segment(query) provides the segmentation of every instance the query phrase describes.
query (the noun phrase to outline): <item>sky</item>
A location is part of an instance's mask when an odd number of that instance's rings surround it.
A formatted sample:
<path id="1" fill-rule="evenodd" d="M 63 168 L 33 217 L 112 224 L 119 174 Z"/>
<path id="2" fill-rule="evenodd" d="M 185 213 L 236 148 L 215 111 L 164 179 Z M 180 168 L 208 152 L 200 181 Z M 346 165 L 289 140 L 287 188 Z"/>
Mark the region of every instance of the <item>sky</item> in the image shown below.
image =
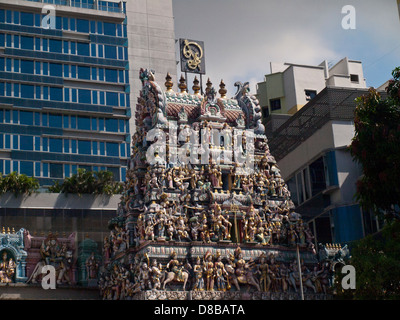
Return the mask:
<path id="1" fill-rule="evenodd" d="M 232 97 L 236 92 L 235 81 L 250 82 L 251 93 L 256 93 L 256 83 L 263 81 L 264 75 L 270 73 L 270 62 L 283 62 L 313 65 L 317 65 L 326 60 L 332 65 L 345 57 L 362 62 L 367 86 L 378 87 L 391 78 L 391 72 L 396 66 L 400 66 L 400 21 L 397 0 L 218 0 L 172 0 L 173 4 L 176 39 L 183 38 L 204 41 L 205 51 L 206 73 L 204 83 L 209 77 L 216 89 L 223 78 L 228 90 L 228 97 Z M 342 8 L 349 4 L 355 8 L 355 29 L 343 29 L 342 20 L 348 21 L 349 11 L 342 12 Z M 189 88 L 195 75 L 188 75 Z M 178 78 L 180 75 L 180 67 L 178 66 Z M 177 43 L 177 61 L 179 50 Z"/>

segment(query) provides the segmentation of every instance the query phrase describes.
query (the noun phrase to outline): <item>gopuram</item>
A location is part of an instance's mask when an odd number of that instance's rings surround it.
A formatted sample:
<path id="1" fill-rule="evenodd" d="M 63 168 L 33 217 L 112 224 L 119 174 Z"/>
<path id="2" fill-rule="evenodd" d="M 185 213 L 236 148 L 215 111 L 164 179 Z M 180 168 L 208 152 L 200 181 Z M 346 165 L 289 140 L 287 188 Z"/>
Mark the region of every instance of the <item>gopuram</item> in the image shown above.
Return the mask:
<path id="1" fill-rule="evenodd" d="M 142 88 L 136 110 L 136 132 L 132 138 L 132 154 L 124 190 L 117 216 L 109 222 L 110 234 L 104 239 L 103 258 L 106 270 L 100 275 L 99 286 L 102 299 L 152 299 L 156 300 L 213 299 L 229 300 L 240 299 L 300 299 L 300 286 L 302 285 L 305 299 L 327 299 L 330 273 L 325 264 L 318 264 L 312 232 L 296 211 L 287 186 L 282 178 L 274 157 L 270 154 L 267 140 L 261 120 L 261 109 L 255 96 L 250 95 L 248 83 L 236 82 L 237 92 L 232 99 L 227 98 L 223 80 L 219 86 L 218 96 L 209 79 L 203 95 L 197 77 L 193 83 L 193 93 L 188 92 L 186 80 L 182 77 L 179 81 L 179 93 L 173 92 L 171 78 L 167 75 L 164 89 L 155 82 L 153 72 L 141 69 Z"/>

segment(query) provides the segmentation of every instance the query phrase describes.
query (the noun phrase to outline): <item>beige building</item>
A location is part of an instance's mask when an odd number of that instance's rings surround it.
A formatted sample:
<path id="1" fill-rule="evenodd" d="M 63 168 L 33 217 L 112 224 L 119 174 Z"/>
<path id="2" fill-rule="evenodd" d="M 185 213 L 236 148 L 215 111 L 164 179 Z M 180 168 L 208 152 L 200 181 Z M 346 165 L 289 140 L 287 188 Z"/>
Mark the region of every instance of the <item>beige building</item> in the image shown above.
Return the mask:
<path id="1" fill-rule="evenodd" d="M 257 96 L 263 111 L 263 117 L 266 118 L 271 114 L 286 114 L 293 115 L 327 86 L 335 87 L 356 88 L 366 88 L 366 84 L 363 73 L 362 65 L 361 61 L 349 60 L 346 56 L 329 69 L 328 62 L 324 61 L 320 64 L 316 66 L 287 63 L 282 64 L 278 63 L 270 63 L 271 74 L 265 75 L 264 81 L 257 84 Z"/>

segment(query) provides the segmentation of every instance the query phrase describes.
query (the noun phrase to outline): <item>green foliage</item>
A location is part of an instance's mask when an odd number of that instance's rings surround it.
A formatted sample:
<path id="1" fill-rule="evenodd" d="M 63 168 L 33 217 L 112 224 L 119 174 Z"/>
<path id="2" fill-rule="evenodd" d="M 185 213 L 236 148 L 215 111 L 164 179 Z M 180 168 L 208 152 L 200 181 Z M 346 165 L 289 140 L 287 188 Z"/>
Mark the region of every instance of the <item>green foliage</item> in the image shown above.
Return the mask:
<path id="1" fill-rule="evenodd" d="M 5 192 L 10 192 L 17 196 L 21 194 L 26 194 L 30 195 L 38 189 L 39 189 L 39 184 L 38 180 L 32 177 L 29 177 L 24 174 L 18 174 L 17 172 L 13 172 L 5 176 L 0 172 L 0 194 L 7 193 Z"/>
<path id="2" fill-rule="evenodd" d="M 356 273 L 356 290 L 341 290 L 340 281 L 343 276 L 338 276 L 338 284 L 336 284 L 338 298 L 343 299 L 349 298 L 358 299 L 400 299 L 400 254 L 400 221 L 396 220 L 386 225 L 380 234 L 374 236 L 370 235 L 362 239 L 355 242 L 351 252 L 352 252 L 349 263 L 355 267 Z"/>
<path id="3" fill-rule="evenodd" d="M 397 215 L 395 209 L 397 204 L 397 210 L 400 200 L 400 92 L 400 68 L 396 68 L 392 73 L 394 79 L 390 81 L 387 88 L 388 96 L 385 100 L 381 96 L 375 89 L 371 88 L 368 94 L 357 99 L 357 104 L 355 112 L 355 136 L 352 141 L 351 148 L 351 153 L 354 159 L 363 165 L 363 176 L 357 183 L 357 192 L 356 196 L 363 208 L 372 210 L 379 216 L 384 209 L 388 215 L 390 219 Z"/>
<path id="4" fill-rule="evenodd" d="M 108 171 L 91 172 L 84 169 L 78 169 L 78 172 L 70 177 L 65 179 L 62 183 L 55 181 L 54 185 L 48 188 L 49 192 L 60 193 L 68 193 L 81 195 L 82 194 L 108 194 L 106 195 L 118 194 L 122 192 L 123 188 L 122 184 L 118 182 L 114 181 L 112 172 Z"/>

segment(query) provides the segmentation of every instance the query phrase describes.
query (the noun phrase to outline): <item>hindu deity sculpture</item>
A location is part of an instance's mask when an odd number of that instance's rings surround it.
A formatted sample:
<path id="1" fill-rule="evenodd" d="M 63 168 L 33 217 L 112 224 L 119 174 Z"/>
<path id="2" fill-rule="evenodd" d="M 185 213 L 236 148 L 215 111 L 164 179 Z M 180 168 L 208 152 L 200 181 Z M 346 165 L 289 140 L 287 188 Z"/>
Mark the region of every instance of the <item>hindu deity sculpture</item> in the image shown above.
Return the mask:
<path id="1" fill-rule="evenodd" d="M 2 255 L 2 259 L 0 263 L 0 282 L 3 283 L 8 283 L 13 282 L 13 277 L 15 273 L 15 270 L 16 266 L 14 261 L 12 257 L 8 258 L 8 255 L 6 251 L 3 251 Z"/>

